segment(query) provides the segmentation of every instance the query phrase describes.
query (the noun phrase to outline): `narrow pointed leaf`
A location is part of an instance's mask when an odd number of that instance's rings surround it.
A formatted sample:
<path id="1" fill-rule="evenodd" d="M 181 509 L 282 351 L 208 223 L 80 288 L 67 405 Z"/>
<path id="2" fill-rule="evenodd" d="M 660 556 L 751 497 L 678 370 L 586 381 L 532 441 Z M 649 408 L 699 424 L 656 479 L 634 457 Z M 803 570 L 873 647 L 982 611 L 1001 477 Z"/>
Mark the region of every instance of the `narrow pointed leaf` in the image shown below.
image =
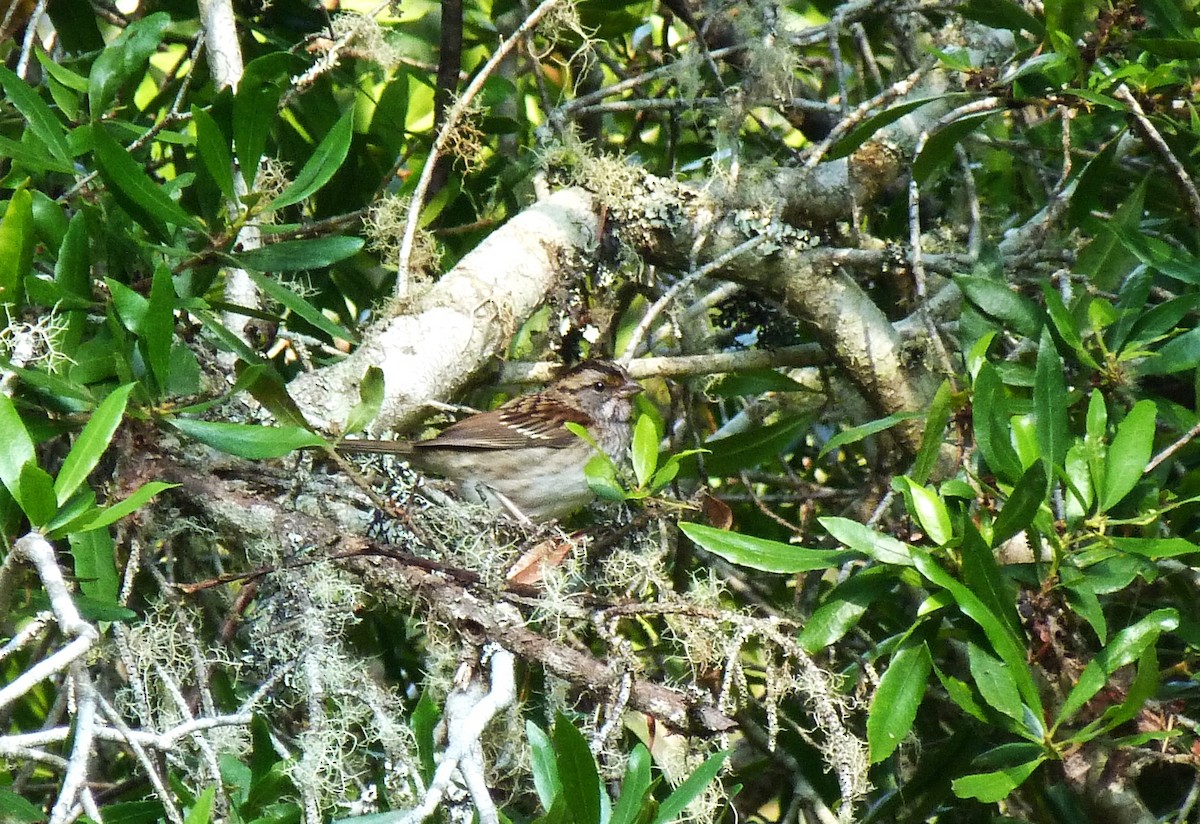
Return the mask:
<path id="1" fill-rule="evenodd" d="M 1033 463 L 1016 484 L 1000 512 L 994 525 L 992 544 L 994 548 L 1024 529 L 1030 524 L 1046 497 L 1047 487 L 1047 478 L 1044 463 L 1040 460 Z"/>
<path id="2" fill-rule="evenodd" d="M 535 788 L 543 808 L 548 811 L 556 798 L 562 794 L 562 788 L 558 773 L 556 758 L 549 736 L 539 727 L 531 721 L 526 721 L 526 733 L 531 749 L 531 765 Z"/>
<path id="3" fill-rule="evenodd" d="M 20 483 L 21 473 L 25 466 L 35 464 L 34 444 L 11 399 L 5 393 L 0 393 L 0 480 L 19 505 L 22 500 Z"/>
<path id="4" fill-rule="evenodd" d="M 910 636 L 894 653 L 873 697 L 867 720 L 867 734 L 871 762 L 876 763 L 890 756 L 909 733 L 915 720 L 918 708 L 926 692 L 929 673 L 932 669 L 932 660 L 924 640 L 915 640 Z"/>
<path id="5" fill-rule="evenodd" d="M 252 271 L 248 274 L 260 288 L 304 320 L 324 332 L 332 338 L 350 341 L 356 341 L 351 333 L 327 318 L 313 305 L 297 294 L 270 277 Z M 361 243 L 361 239 L 349 239 Z"/>
<path id="6" fill-rule="evenodd" d="M 24 188 L 18 188 L 12 195 L 0 224 L 0 304 L 22 305 L 24 295 L 24 280 L 31 272 L 34 249 L 34 230 L 31 192 Z"/>
<path id="7" fill-rule="evenodd" d="M 196 146 L 201 161 L 227 201 L 234 201 L 236 196 L 233 181 L 233 161 L 228 139 L 210 113 L 194 104 L 191 111 L 197 134 Z"/>
<path id="8" fill-rule="evenodd" d="M 1161 633 L 1174 631 L 1179 625 L 1179 616 L 1175 609 L 1159 609 L 1115 634 L 1110 642 L 1088 664 L 1069 694 L 1060 712 L 1056 725 L 1068 720 L 1102 689 L 1110 676 L 1118 669 L 1137 660 L 1148 647 L 1155 642 Z"/>
<path id="9" fill-rule="evenodd" d="M 645 487 L 655 471 L 658 457 L 658 445 L 659 439 L 657 427 L 650 415 L 641 415 L 638 419 L 635 429 L 632 445 L 632 455 L 634 472 L 639 487 Z"/>
<path id="10" fill-rule="evenodd" d="M 353 133 L 353 111 L 348 111 L 333 127 L 319 145 L 297 175 L 293 183 L 276 199 L 270 205 L 270 209 L 277 209 L 300 202 L 324 186 L 338 170 L 345 159 L 349 150 Z"/>
<path id="11" fill-rule="evenodd" d="M 203 228 L 197 220 L 186 212 L 156 183 L 149 177 L 141 165 L 98 124 L 91 129 L 97 164 L 102 177 L 123 209 L 141 225 L 161 239 L 166 240 L 165 223 L 197 230 Z"/>
<path id="12" fill-rule="evenodd" d="M 107 449 L 116 430 L 123 418 L 130 394 L 135 385 L 131 383 L 120 387 L 109 394 L 93 413 L 76 439 L 62 465 L 54 484 L 55 497 L 59 506 L 63 505 L 75 492 L 95 467 Z"/>
<path id="13" fill-rule="evenodd" d="M 734 564 L 766 572 L 789 574 L 820 569 L 835 568 L 855 557 L 855 553 L 843 551 L 812 549 L 769 540 L 693 523 L 680 523 L 680 530 L 698 545 Z"/>
<path id="14" fill-rule="evenodd" d="M 1107 511 L 1117 504 L 1131 491 L 1141 478 L 1151 456 L 1155 431 L 1156 405 L 1151 399 L 1137 402 L 1119 425 L 1108 451 L 1104 490 L 1100 498 L 1100 511 Z"/>
<path id="15" fill-rule="evenodd" d="M 1037 355 L 1034 391 L 1035 420 L 1038 445 L 1042 456 L 1052 470 L 1063 466 L 1068 445 L 1067 428 L 1068 399 L 1063 370 L 1063 364 L 1048 329 L 1043 329 Z M 1048 475 L 1053 479 L 1053 471 Z"/>
<path id="16" fill-rule="evenodd" d="M 146 504 L 156 495 L 163 491 L 180 485 L 155 481 L 143 485 L 125 499 L 111 506 L 100 510 L 94 519 L 80 527 L 80 531 L 84 531 L 106 527 L 135 511 Z"/>
<path id="17" fill-rule="evenodd" d="M 651 757 L 648 749 L 639 742 L 634 747 L 629 756 L 625 773 L 621 785 L 620 794 L 613 809 L 609 824 L 636 824 L 647 794 L 651 786 Z"/>
<path id="18" fill-rule="evenodd" d="M 652 824 L 667 824 L 676 820 L 690 803 L 701 794 L 706 787 L 715 779 L 728 755 L 728 751 L 719 751 L 711 756 L 674 790 L 660 806 Z"/>
<path id="19" fill-rule="evenodd" d="M 584 737 L 565 716 L 559 714 L 556 720 L 553 731 L 558 771 L 564 794 L 570 799 L 576 824 L 601 824 L 600 779 L 595 760 Z"/>
<path id="20" fill-rule="evenodd" d="M 155 269 L 145 315 L 143 319 L 140 336 L 145 348 L 145 354 L 160 397 L 166 394 L 169 379 L 171 350 L 174 336 L 174 314 L 176 298 L 172 274 L 166 266 L 160 265 Z"/>
<path id="21" fill-rule="evenodd" d="M 66 132 L 62 123 L 42 98 L 23 80 L 8 68 L 0 66 L 0 87 L 4 88 L 4 98 L 20 112 L 29 128 L 39 143 L 46 147 L 56 160 L 69 165 L 71 156 L 66 137 Z"/>
<path id="22" fill-rule="evenodd" d="M 953 538 L 953 530 L 948 510 L 943 502 L 935 492 L 924 486 L 913 482 L 910 478 L 902 476 L 893 480 L 893 488 L 904 492 L 916 518 L 930 539 L 942 547 Z"/>
<path id="23" fill-rule="evenodd" d="M 82 591 L 87 595 L 100 601 L 117 605 L 120 583 L 114 553 L 114 542 L 108 530 L 100 529 L 92 529 L 88 531 L 73 531 L 68 537 L 75 568 L 75 573 Z"/>
<path id="24" fill-rule="evenodd" d="M 912 566 L 911 549 L 908 545 L 890 536 L 878 532 L 865 525 L 850 519 L 829 516 L 818 519 L 819 523 L 837 540 L 854 550 L 868 556 L 878 563 L 903 566 Z"/>
<path id="25" fill-rule="evenodd" d="M 276 458 L 300 448 L 328 446 L 327 442 L 316 434 L 299 427 L 273 427 L 177 418 L 171 421 L 171 425 L 186 435 L 220 451 L 248 459 L 265 459 Z"/>

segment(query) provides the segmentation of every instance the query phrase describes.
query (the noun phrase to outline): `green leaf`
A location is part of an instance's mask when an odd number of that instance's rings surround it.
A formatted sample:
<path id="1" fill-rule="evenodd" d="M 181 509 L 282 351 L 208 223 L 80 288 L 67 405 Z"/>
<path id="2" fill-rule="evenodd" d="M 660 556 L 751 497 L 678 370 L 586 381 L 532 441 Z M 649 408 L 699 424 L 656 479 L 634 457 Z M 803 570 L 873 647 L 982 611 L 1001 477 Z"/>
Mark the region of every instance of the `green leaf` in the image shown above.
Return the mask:
<path id="1" fill-rule="evenodd" d="M 608 824 L 636 824 L 651 786 L 651 757 L 648 749 L 640 741 L 630 752 L 618 799 L 615 804 Z"/>
<path id="2" fill-rule="evenodd" d="M 1011 0 L 969 0 L 959 9 L 965 17 L 983 23 L 989 27 L 1006 29 L 1016 32 L 1025 31 L 1040 40 L 1044 35 L 1045 27 L 1039 19 L 1028 12 L 1025 8 Z"/>
<path id="3" fill-rule="evenodd" d="M 1100 197 L 1111 184 L 1112 165 L 1119 142 L 1118 138 L 1112 138 L 1097 155 L 1088 161 L 1077 179 L 1077 184 L 1074 191 L 1071 195 L 1068 215 L 1071 225 L 1078 227 L 1100 204 Z"/>
<path id="4" fill-rule="evenodd" d="M 1100 498 L 1100 512 L 1108 511 L 1122 500 L 1140 480 L 1151 457 L 1157 411 L 1156 404 L 1151 400 L 1140 400 L 1130 411 L 1119 425 L 1108 451 L 1104 488 Z"/>
<path id="5" fill-rule="evenodd" d="M 378 414 L 383 402 L 385 385 L 383 371 L 375 366 L 369 366 L 359 386 L 359 401 L 349 413 L 343 434 L 349 434 L 359 432 L 372 422 Z"/>
<path id="6" fill-rule="evenodd" d="M 973 798 L 985 804 L 997 803 L 1003 800 L 1028 779 L 1041 763 L 1046 759 L 1043 755 L 1032 760 L 996 771 L 969 775 L 954 779 L 951 783 L 952 790 L 958 798 Z"/>
<path id="7" fill-rule="evenodd" d="M 161 492 L 180 485 L 155 481 L 151 481 L 138 488 L 135 492 L 116 504 L 99 510 L 95 518 L 79 527 L 79 531 L 85 531 L 97 529 L 108 526 L 125 517 L 147 503 L 156 495 Z"/>
<path id="8" fill-rule="evenodd" d="M 826 154 L 826 160 L 835 160 L 851 154 L 880 130 L 910 113 L 928 104 L 964 98 L 966 96 L 950 94 L 930 97 L 924 97 L 908 100 L 890 107 L 870 117 L 852 129 L 834 144 Z"/>
<path id="9" fill-rule="evenodd" d="M 146 357 L 160 397 L 165 396 L 170 380 L 170 360 L 174 332 L 176 295 L 171 271 L 164 265 L 160 264 L 155 268 L 145 315 L 142 321 L 140 337 L 144 345 Z"/>
<path id="10" fill-rule="evenodd" d="M 610 457 L 602 452 L 598 452 L 589 460 L 584 469 L 585 477 L 593 493 L 603 500 L 618 502 L 626 500 L 627 494 L 617 479 L 617 467 Z M 567 424 L 567 428 L 571 428 L 571 424 Z"/>
<path id="11" fill-rule="evenodd" d="M 48 473 L 35 463 L 31 462 L 22 467 L 19 481 L 21 494 L 19 499 L 21 507 L 34 527 L 41 527 L 52 519 L 57 510 L 53 488 L 53 480 Z"/>
<path id="12" fill-rule="evenodd" d="M 1009 406 L 1004 388 L 996 369 L 989 362 L 980 367 L 975 383 L 972 407 L 973 427 L 977 443 L 987 465 L 998 478 L 1013 483 L 1023 475 L 1022 464 L 1010 440 L 1009 415 Z"/>
<path id="13" fill-rule="evenodd" d="M 85 213 L 78 210 L 72 217 L 60 245 L 54 271 L 54 283 L 64 293 L 90 302 L 92 297 L 90 265 L 91 259 Z M 64 351 L 75 352 L 82 339 L 87 314 L 83 311 L 67 311 L 68 324 L 62 343 Z"/>
<path id="14" fill-rule="evenodd" d="M 941 167 L 949 164 L 954 157 L 954 147 L 965 137 L 983 125 L 996 112 L 985 112 L 963 117 L 943 127 L 929 137 L 921 151 L 912 163 L 911 172 L 913 179 L 919 184 L 923 184 L 936 171 Z"/>
<path id="15" fill-rule="evenodd" d="M 196 131 L 196 148 L 201 161 L 227 201 L 232 202 L 236 200 L 233 176 L 233 161 L 228 139 L 210 113 L 199 106 L 192 105 L 191 112 Z"/>
<path id="16" fill-rule="evenodd" d="M 667 824 L 681 815 L 689 804 L 700 795 L 709 784 L 715 779 L 728 755 L 728 751 L 720 751 L 710 756 L 663 801 L 652 824 Z"/>
<path id="17" fill-rule="evenodd" d="M 354 255 L 364 246 L 364 239 L 356 237 L 337 235 L 305 239 L 278 241 L 230 255 L 229 259 L 238 265 L 259 272 L 297 271 L 325 268 Z"/>
<path id="18" fill-rule="evenodd" d="M 113 540 L 107 529 L 93 529 L 86 532 L 73 532 L 67 535 L 74 561 L 75 574 L 80 580 L 80 589 L 88 596 L 100 602 L 119 607 L 118 599 L 120 582 L 116 565 Z"/>
<path id="19" fill-rule="evenodd" d="M 1101 719 L 1097 719 L 1096 730 L 1085 728 L 1073 738 L 1078 741 L 1088 741 L 1100 733 L 1106 732 L 1135 718 L 1145 710 L 1147 702 L 1152 701 L 1158 693 L 1160 680 L 1157 652 L 1152 644 L 1145 649 L 1139 659 L 1135 676 L 1127 691 L 1124 699 L 1119 705 L 1110 707 L 1105 712 Z"/>
<path id="20" fill-rule="evenodd" d="M 1037 355 L 1034 390 L 1033 394 L 1038 447 L 1049 469 L 1056 470 L 1063 466 L 1068 445 L 1067 434 L 1068 397 L 1065 382 L 1063 364 L 1047 327 L 1042 332 Z M 1048 472 L 1049 477 L 1053 478 L 1053 472 Z"/>
<path id="21" fill-rule="evenodd" d="M 908 734 L 915 720 L 918 708 L 926 692 L 928 679 L 932 666 L 932 660 L 924 640 L 910 635 L 899 645 L 881 679 L 872 699 L 867 721 L 867 735 L 871 763 L 877 763 L 889 757 Z"/>
<path id="22" fill-rule="evenodd" d="M 658 459 L 658 446 L 660 438 L 658 430 L 652 417 L 648 415 L 641 415 L 636 422 L 632 443 L 632 459 L 635 476 L 639 487 L 645 487 L 655 472 Z"/>
<path id="23" fill-rule="evenodd" d="M 1042 287 L 1047 313 L 1055 331 L 1065 344 L 1072 350 L 1082 363 L 1092 369 L 1099 369 L 1098 365 L 1084 347 L 1080 333 L 1076 326 L 1075 320 L 1071 315 L 1058 292 L 1050 282 L 1042 282 Z"/>
<path id="24" fill-rule="evenodd" d="M 86 520 L 90 520 L 99 509 L 96 505 L 96 496 L 94 490 L 84 487 L 60 507 L 53 518 L 42 527 L 48 538 L 57 539 L 73 531 L 71 527 Z"/>
<path id="25" fill-rule="evenodd" d="M 544 810 L 550 810 L 556 798 L 562 795 L 562 787 L 559 777 L 555 752 L 548 735 L 539 727 L 531 721 L 526 721 L 526 732 L 531 748 L 531 766 L 535 788 Z"/>
<path id="26" fill-rule="evenodd" d="M 861 571 L 839 584 L 825 597 L 824 601 L 805 622 L 797 640 L 801 647 L 810 654 L 814 654 L 838 641 L 855 626 L 873 603 L 888 594 L 896 586 L 895 571 L 883 566 L 876 566 Z"/>
<path id="27" fill-rule="evenodd" d="M 299 448 L 324 447 L 330 446 L 323 438 L 301 427 L 276 427 L 176 418 L 170 422 L 172 426 L 184 434 L 217 450 L 240 457 L 257 460 L 280 457 Z"/>
<path id="28" fill-rule="evenodd" d="M 142 166 L 100 126 L 96 125 L 91 130 L 98 170 L 120 206 L 138 223 L 162 241 L 168 241 L 167 223 L 200 231 L 203 227 L 197 220 L 182 209 L 165 191 L 148 176 Z"/>
<path id="29" fill-rule="evenodd" d="M 945 429 L 950 419 L 952 394 L 950 383 L 946 379 L 936 392 L 926 416 L 926 422 L 921 446 L 918 451 L 910 477 L 918 484 L 926 484 L 940 454 L 941 448 L 945 441 Z"/>
<path id="30" fill-rule="evenodd" d="M 134 611 L 107 600 L 102 601 L 83 594 L 73 594 L 72 599 L 84 619 L 89 621 L 128 622 L 136 621 L 139 616 Z M 106 821 L 111 820 L 107 815 Z"/>
<path id="31" fill-rule="evenodd" d="M 566 717 L 560 713 L 556 719 L 553 731 L 559 777 L 562 785 L 564 795 L 570 800 L 576 824 L 601 824 L 600 779 L 595 760 L 584 737 Z"/>
<path id="32" fill-rule="evenodd" d="M 844 518 L 827 516 L 818 518 L 818 522 L 838 541 L 856 551 L 865 555 L 882 564 L 900 566 L 913 566 L 910 546 L 890 536 L 876 531 L 867 526 L 856 521 Z"/>
<path id="33" fill-rule="evenodd" d="M 46 815 L 41 808 L 17 794 L 0 786 L 0 819 L 10 824 L 35 824 L 46 821 Z M 110 808 L 106 806 L 106 812 Z"/>
<path id="34" fill-rule="evenodd" d="M 1043 714 L 1041 700 L 1026 661 L 1026 651 L 1023 643 L 1019 642 L 1007 623 L 989 608 L 978 596 L 940 567 L 928 553 L 914 548 L 911 553 L 917 569 L 929 582 L 948 590 L 963 613 L 981 627 L 995 651 L 1008 668 L 1016 682 L 1024 703 L 1039 717 Z"/>
<path id="35" fill-rule="evenodd" d="M 766 572 L 789 574 L 820 569 L 835 568 L 854 558 L 856 554 L 843 551 L 811 549 L 697 524 L 684 522 L 679 525 L 682 532 L 699 546 L 734 564 Z"/>
<path id="36" fill-rule="evenodd" d="M 1156 641 L 1161 633 L 1174 631 L 1179 625 L 1178 612 L 1173 609 L 1159 609 L 1117 633 L 1112 639 L 1088 664 L 1067 697 L 1059 714 L 1055 727 L 1069 720 L 1093 697 L 1102 689 L 1110 676 L 1118 669 L 1138 659 L 1147 648 Z"/>
<path id="37" fill-rule="evenodd" d="M 346 112 L 316 148 L 289 187 L 269 205 L 268 210 L 273 210 L 297 203 L 303 200 L 326 184 L 338 170 L 345 159 L 349 150 L 353 134 L 353 110 Z"/>
<path id="38" fill-rule="evenodd" d="M 116 430 L 122 421 L 128 402 L 129 396 L 135 385 L 131 383 L 122 386 L 110 393 L 91 416 L 76 439 L 62 465 L 54 484 L 55 497 L 59 506 L 63 505 L 87 478 L 107 449 Z"/>
<path id="39" fill-rule="evenodd" d="M 705 441 L 704 448 L 710 451 L 704 462 L 705 471 L 712 476 L 724 477 L 778 458 L 781 454 L 786 454 L 801 437 L 803 432 L 810 424 L 810 419 L 802 416 L 789 417 L 774 423 L 724 437 Z"/>
<path id="40" fill-rule="evenodd" d="M 714 398 L 727 398 L 759 395 L 769 392 L 795 392 L 804 390 L 803 385 L 784 374 L 773 369 L 750 369 L 734 373 L 730 373 L 723 376 L 713 384 L 705 388 L 705 395 Z"/>
<path id="41" fill-rule="evenodd" d="M 9 201 L 3 218 L 0 222 L 0 304 L 22 305 L 24 297 L 24 278 L 31 273 L 35 241 L 31 193 L 23 187 L 16 190 Z"/>
<path id="42" fill-rule="evenodd" d="M 923 413 L 905 412 L 907 413 L 898 413 L 857 426 L 839 433 L 830 439 L 821 450 L 818 455 L 818 459 L 822 458 L 830 452 L 847 444 L 860 441 L 871 435 L 891 428 L 905 421 L 923 417 Z"/>
<path id="43" fill-rule="evenodd" d="M 1009 579 L 1003 573 L 992 550 L 985 541 L 973 521 L 969 518 L 964 520 L 964 532 L 961 551 L 961 569 L 963 579 L 968 589 L 996 616 L 1003 622 L 1013 637 L 1021 637 L 1020 625 L 1015 609 L 1017 598 Z"/>
<path id="44" fill-rule="evenodd" d="M 44 145 L 19 142 L 6 137 L 0 136 L 0 157 L 12 158 L 15 165 L 22 167 L 30 171 L 39 172 L 53 171 L 62 174 L 70 174 L 75 170 L 71 163 L 54 159 L 49 152 L 45 150 Z"/>
<path id="45" fill-rule="evenodd" d="M 105 278 L 105 282 L 109 289 L 112 299 L 113 306 L 122 324 L 126 329 L 135 334 L 140 335 L 144 319 L 149 307 L 149 303 L 147 299 L 127 286 L 110 278 Z"/>
<path id="46" fill-rule="evenodd" d="M 893 479 L 893 488 L 902 492 L 910 506 L 911 512 L 929 537 L 939 546 L 943 546 L 953 539 L 953 529 L 948 510 L 935 491 L 915 483 L 909 477 L 899 476 Z"/>
<path id="47" fill-rule="evenodd" d="M 1137 350 L 1166 334 L 1179 325 L 1185 317 L 1194 312 L 1200 307 L 1200 291 L 1168 300 L 1138 316 L 1130 329 L 1127 341 L 1122 344 L 1124 349 Z"/>
<path id="48" fill-rule="evenodd" d="M 132 22 L 101 53 L 93 63 L 89 78 L 89 103 L 92 119 L 98 121 L 107 111 L 124 82 L 144 66 L 149 57 L 155 52 L 170 22 L 170 16 L 164 12 L 158 12 Z"/>
<path id="49" fill-rule="evenodd" d="M 1024 716 L 1024 708 L 1014 680 L 1003 663 L 975 643 L 968 642 L 967 647 L 969 668 L 973 679 L 981 695 L 989 706 L 1020 723 Z"/>
<path id="50" fill-rule="evenodd" d="M 276 121 L 279 101 L 289 74 L 300 67 L 298 57 L 279 51 L 264 54 L 248 63 L 233 102 L 233 139 L 239 168 L 247 184 L 252 184 L 271 129 Z"/>
<path id="51" fill-rule="evenodd" d="M 435 730 L 441 714 L 427 687 L 422 692 L 409 720 L 409 726 L 412 731 L 417 751 L 422 777 L 427 784 L 432 781 L 436 771 L 436 757 Z"/>
<path id="52" fill-rule="evenodd" d="M 4 393 L 0 393 L 0 480 L 16 502 L 21 506 L 22 498 L 20 481 L 22 471 L 26 465 L 36 465 L 36 460 L 33 442 L 10 397 Z"/>
<path id="53" fill-rule="evenodd" d="M 3 89 L 5 100 L 13 105 L 20 113 L 37 143 L 46 148 L 55 159 L 61 163 L 70 165 L 71 155 L 63 125 L 51 109 L 31 87 L 17 75 L 6 67 L 0 66 L 0 85 Z"/>
<path id="54" fill-rule="evenodd" d="M 355 342 L 355 337 L 348 331 L 326 318 L 324 314 L 307 301 L 281 284 L 276 280 L 254 271 L 249 271 L 250 278 L 265 292 L 307 322 L 324 332 L 332 338 Z M 353 238 L 342 240 L 351 240 L 361 245 L 361 239 Z"/>
<path id="55" fill-rule="evenodd" d="M 1200 365 L 1200 327 L 1196 327 L 1173 338 L 1158 349 L 1153 356 L 1137 363 L 1134 370 L 1141 375 L 1162 375 L 1191 370 Z"/>
<path id="56" fill-rule="evenodd" d="M 1026 338 L 1036 338 L 1044 324 L 1042 311 L 1033 301 L 1014 291 L 1004 282 L 990 278 L 964 275 L 955 275 L 953 279 L 969 302 L 984 314 Z"/>
<path id="57" fill-rule="evenodd" d="M 1112 537 L 1112 544 L 1123 552 L 1131 553 L 1155 560 L 1192 554 L 1200 552 L 1200 546 L 1184 539 L 1176 537 L 1161 538 Z"/>
<path id="58" fill-rule="evenodd" d="M 184 824 L 207 824 L 212 820 L 213 806 L 216 790 L 216 786 L 210 786 L 198 796 L 194 805 L 188 811 L 184 819 Z"/>
<path id="59" fill-rule="evenodd" d="M 993 529 L 992 546 L 997 547 L 1030 525 L 1046 497 L 1048 485 L 1044 463 L 1040 460 L 1034 462 L 1025 472 L 1014 487 L 998 516 Z"/>

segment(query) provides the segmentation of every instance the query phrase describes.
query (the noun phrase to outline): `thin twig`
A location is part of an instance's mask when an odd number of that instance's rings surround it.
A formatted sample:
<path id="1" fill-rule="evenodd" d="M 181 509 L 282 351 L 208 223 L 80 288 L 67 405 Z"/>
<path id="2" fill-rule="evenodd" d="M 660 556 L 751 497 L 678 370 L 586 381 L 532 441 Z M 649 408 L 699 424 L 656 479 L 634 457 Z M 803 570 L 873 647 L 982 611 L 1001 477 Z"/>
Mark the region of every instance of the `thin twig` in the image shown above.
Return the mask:
<path id="1" fill-rule="evenodd" d="M 1114 92 L 1114 96 L 1126 103 L 1130 108 L 1142 137 L 1147 141 L 1171 171 L 1181 192 L 1191 208 L 1194 223 L 1200 224 L 1200 194 L 1187 172 L 1154 125 L 1146 115 L 1136 98 L 1123 82 Z"/>
<path id="2" fill-rule="evenodd" d="M 620 362 L 627 366 L 636 354 L 646 333 L 657 317 L 675 297 L 679 292 L 722 267 L 737 257 L 752 249 L 767 239 L 769 235 L 761 234 L 750 238 L 732 249 L 683 277 L 678 281 L 651 306 L 631 335 Z"/>
<path id="3" fill-rule="evenodd" d="M 1194 439 L 1200 434 L 1200 423 L 1197 423 L 1186 433 L 1170 445 L 1164 449 L 1149 462 L 1144 470 L 1143 474 L 1148 474 L 1152 472 L 1161 464 Z"/>
<path id="4" fill-rule="evenodd" d="M 455 130 L 485 83 L 507 55 L 542 18 L 558 4 L 561 0 L 544 0 L 514 32 L 502 42 L 496 51 L 478 73 L 449 112 L 431 148 L 411 197 L 400 248 L 395 295 L 401 296 L 406 292 L 410 274 L 410 261 L 421 211 L 438 159 Z"/>

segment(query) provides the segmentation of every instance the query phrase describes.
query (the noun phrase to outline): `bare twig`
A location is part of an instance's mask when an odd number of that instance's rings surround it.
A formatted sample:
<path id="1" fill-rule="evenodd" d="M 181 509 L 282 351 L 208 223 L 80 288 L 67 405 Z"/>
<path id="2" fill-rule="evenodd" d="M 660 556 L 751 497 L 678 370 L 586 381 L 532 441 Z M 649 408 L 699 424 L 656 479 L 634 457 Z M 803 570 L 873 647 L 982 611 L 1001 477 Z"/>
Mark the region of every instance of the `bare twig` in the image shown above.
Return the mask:
<path id="1" fill-rule="evenodd" d="M 507 55 L 542 18 L 558 4 L 561 0 L 544 0 L 509 37 L 504 40 L 467 87 L 446 116 L 445 121 L 435 139 L 412 194 L 400 247 L 395 295 L 400 296 L 406 294 L 410 273 L 409 268 L 421 211 L 439 157 L 478 93 L 488 79 Z"/>
<path id="2" fill-rule="evenodd" d="M 1126 103 L 1133 114 L 1138 131 L 1149 144 L 1171 171 L 1178 188 L 1192 211 L 1193 223 L 1200 224 L 1200 193 L 1184 167 L 1172 151 L 1160 133 L 1147 116 L 1134 95 L 1123 82 L 1114 92 L 1114 96 Z"/>

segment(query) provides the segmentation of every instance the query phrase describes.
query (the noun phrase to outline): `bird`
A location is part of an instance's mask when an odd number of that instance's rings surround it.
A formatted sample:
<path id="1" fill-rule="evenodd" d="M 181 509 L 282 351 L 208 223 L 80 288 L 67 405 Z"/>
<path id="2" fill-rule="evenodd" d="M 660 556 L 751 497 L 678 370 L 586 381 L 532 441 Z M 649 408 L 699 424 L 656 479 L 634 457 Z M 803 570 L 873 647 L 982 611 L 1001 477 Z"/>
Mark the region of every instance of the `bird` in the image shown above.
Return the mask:
<path id="1" fill-rule="evenodd" d="M 596 453 L 592 445 L 566 428 L 567 422 L 582 425 L 603 452 L 618 463 L 624 459 L 631 443 L 632 398 L 644 389 L 618 363 L 599 359 L 584 361 L 568 370 L 542 391 L 514 398 L 495 409 L 465 417 L 428 440 L 346 440 L 337 445 L 340 451 L 403 455 L 415 468 L 455 481 L 465 501 L 485 504 L 523 521 L 545 522 L 565 517 L 589 503 L 595 497 L 585 475 L 585 467 Z"/>

